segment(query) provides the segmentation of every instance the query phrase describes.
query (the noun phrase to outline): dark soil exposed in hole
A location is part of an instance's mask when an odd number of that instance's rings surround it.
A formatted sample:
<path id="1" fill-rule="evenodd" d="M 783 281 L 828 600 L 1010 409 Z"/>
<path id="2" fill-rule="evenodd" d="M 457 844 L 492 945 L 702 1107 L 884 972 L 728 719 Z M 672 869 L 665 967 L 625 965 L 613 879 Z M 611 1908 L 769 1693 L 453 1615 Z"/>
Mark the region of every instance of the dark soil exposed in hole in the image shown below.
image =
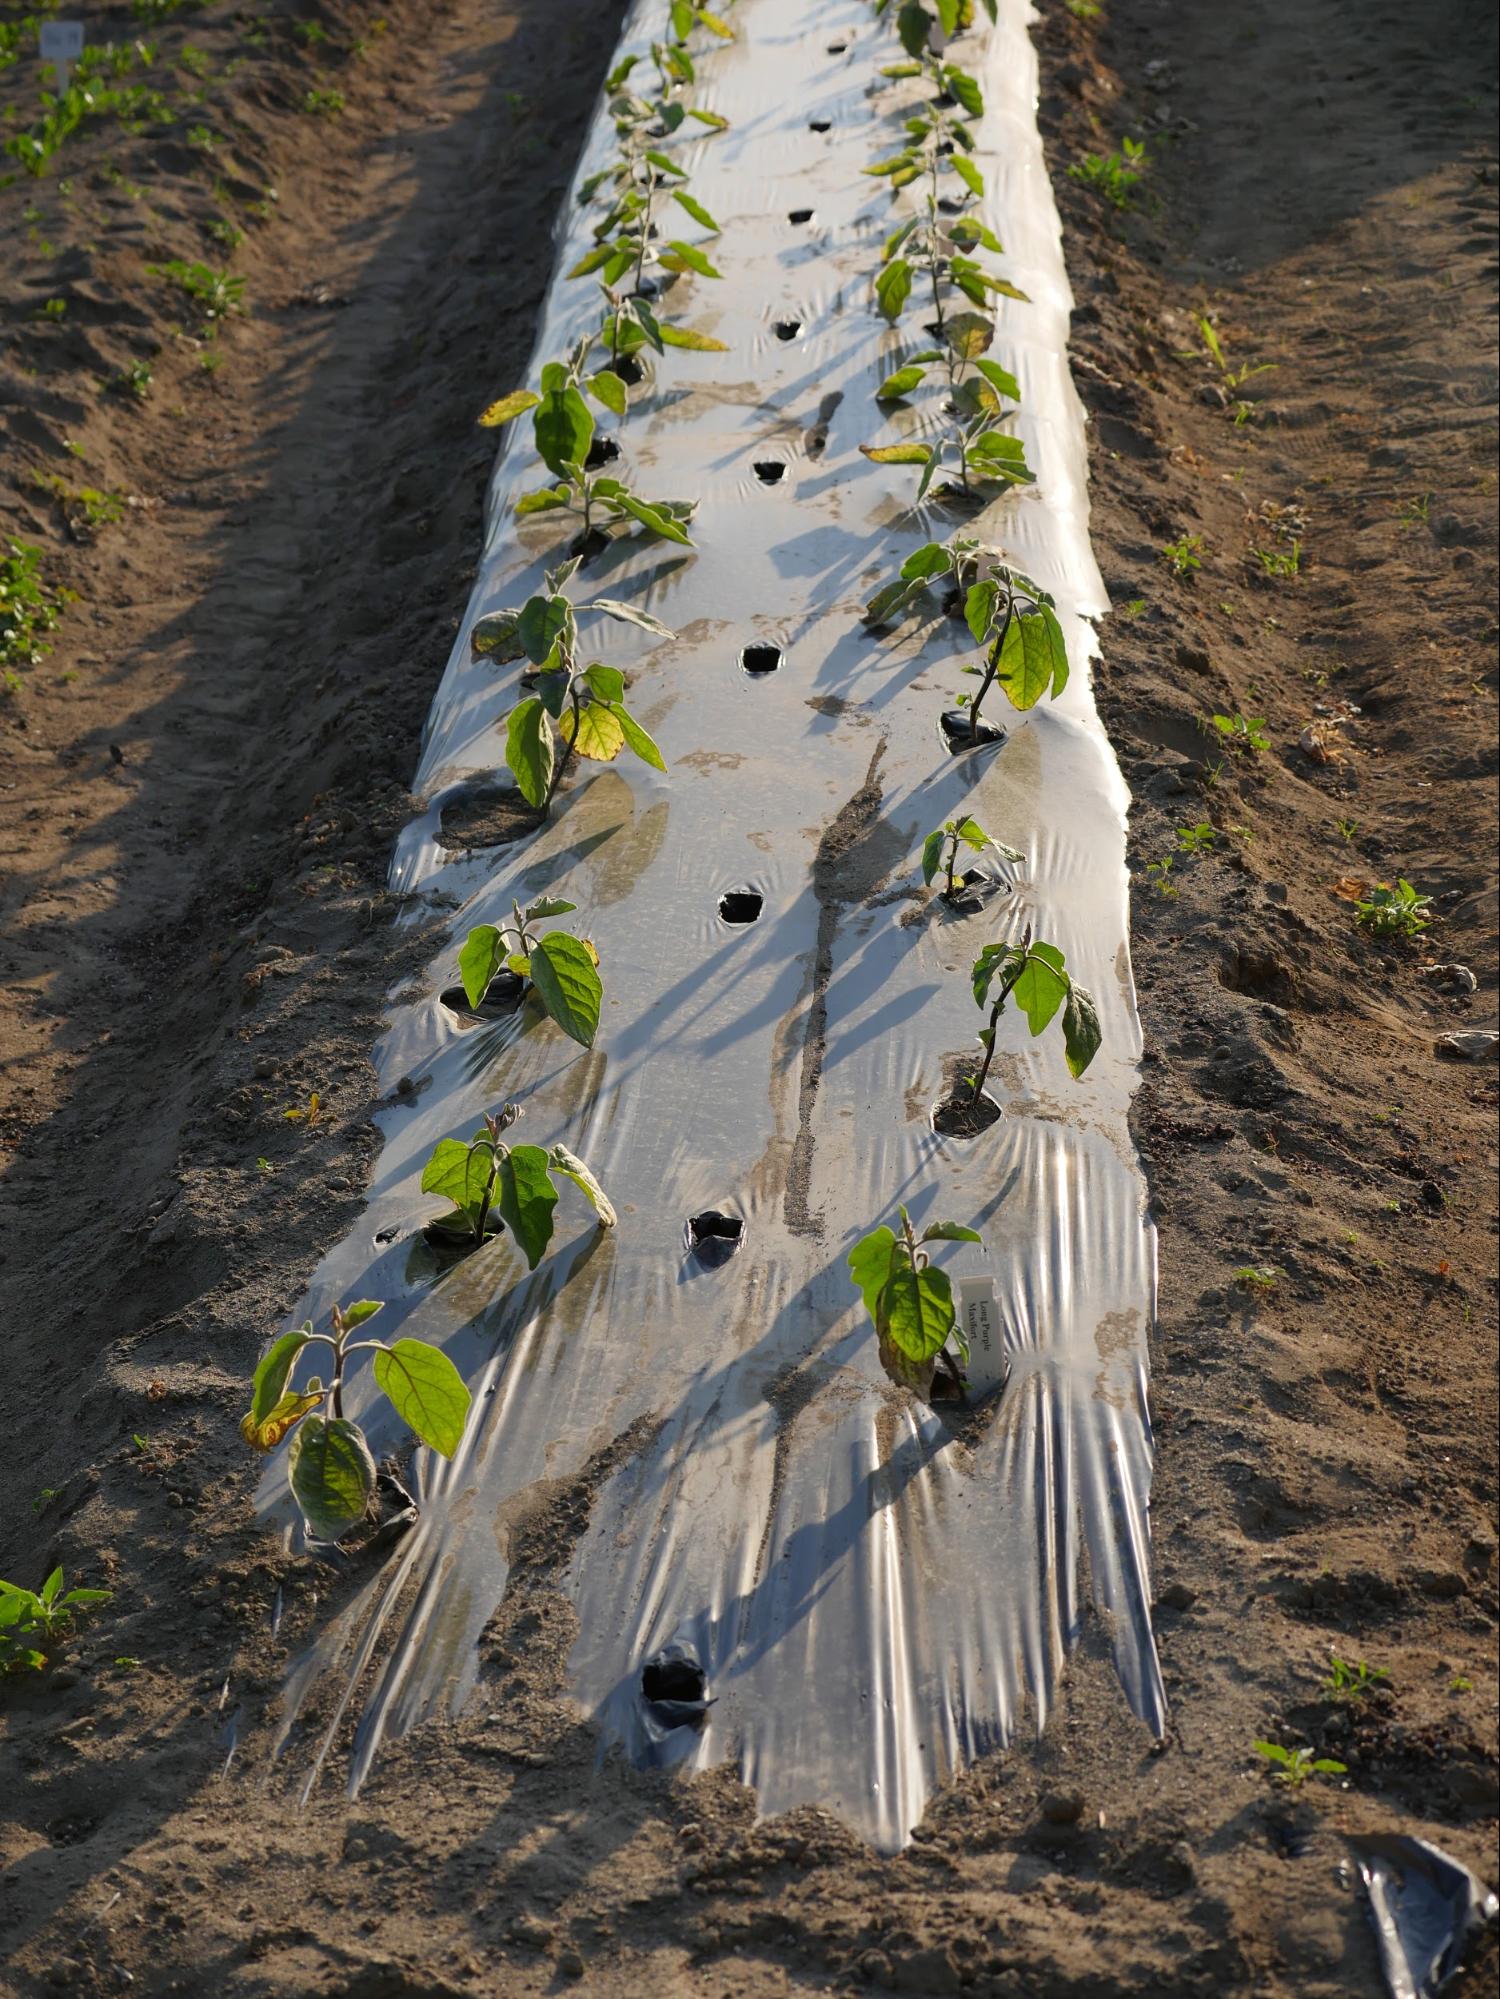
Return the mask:
<path id="1" fill-rule="evenodd" d="M 773 332 L 778 341 L 789 342 L 795 340 L 801 331 L 802 321 L 795 319 L 784 319 L 773 322 Z"/>
<path id="2" fill-rule="evenodd" d="M 715 1211 L 704 1211 L 689 1218 L 684 1231 L 686 1243 L 701 1263 L 716 1268 L 727 1262 L 742 1246 L 745 1239 L 745 1224 L 742 1218 Z"/>
<path id="3" fill-rule="evenodd" d="M 768 643 L 756 643 L 747 646 L 741 651 L 740 664 L 744 671 L 752 677 L 760 677 L 777 671 L 782 664 L 783 656 L 781 647 Z"/>
<path id="4" fill-rule="evenodd" d="M 947 1092 L 932 1111 L 933 1129 L 943 1136 L 966 1139 L 978 1136 L 999 1121 L 1003 1113 L 987 1092 L 976 1098 L 966 1078 L 974 1072 L 977 1058 L 963 1058 L 949 1070 Z"/>
<path id="5" fill-rule="evenodd" d="M 763 906 L 763 897 L 758 891 L 745 889 L 726 892 L 719 900 L 718 913 L 722 921 L 731 925 L 748 925 L 759 919 Z"/>
<path id="6" fill-rule="evenodd" d="M 771 485 L 779 483 L 785 477 L 786 467 L 783 461 L 754 461 L 753 468 L 756 477 L 763 484 Z"/>
<path id="7" fill-rule="evenodd" d="M 788 212 L 788 222 L 795 226 L 803 226 L 809 224 L 813 220 L 814 212 L 811 208 L 799 208 Z"/>
<path id="8" fill-rule="evenodd" d="M 438 841 L 444 848 L 455 851 L 500 846 L 523 838 L 543 823 L 544 815 L 529 804 L 515 787 L 500 786 L 467 792 L 443 806 Z"/>
<path id="9" fill-rule="evenodd" d="M 592 439 L 585 461 L 586 469 L 597 470 L 619 459 L 621 452 L 620 444 L 610 436 L 597 435 Z"/>
<path id="10" fill-rule="evenodd" d="M 701 1703 L 707 1691 L 707 1678 L 701 1667 L 685 1659 L 668 1658 L 649 1661 L 641 1671 L 641 1692 L 649 1702 L 673 1705 Z"/>
<path id="11" fill-rule="evenodd" d="M 831 121 L 826 119 L 817 119 L 809 122 L 809 130 L 816 134 L 825 134 L 831 129 Z"/>

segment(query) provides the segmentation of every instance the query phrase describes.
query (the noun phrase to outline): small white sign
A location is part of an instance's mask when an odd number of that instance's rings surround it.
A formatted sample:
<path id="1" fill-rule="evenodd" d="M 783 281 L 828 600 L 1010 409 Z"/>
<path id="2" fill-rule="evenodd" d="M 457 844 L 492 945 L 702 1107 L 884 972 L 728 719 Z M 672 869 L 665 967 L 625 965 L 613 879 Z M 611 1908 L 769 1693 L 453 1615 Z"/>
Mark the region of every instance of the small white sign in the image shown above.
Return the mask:
<path id="1" fill-rule="evenodd" d="M 968 1341 L 969 1357 L 966 1372 L 971 1396 L 979 1399 L 1001 1388 L 1009 1370 L 1009 1362 L 1003 1340 L 1000 1312 L 992 1276 L 960 1276 L 956 1278 L 958 1323 Z"/>
<path id="2" fill-rule="evenodd" d="M 76 62 L 82 54 L 84 43 L 84 26 L 81 21 L 52 19 L 42 22 L 39 28 L 40 52 L 42 61 L 68 63 Z"/>

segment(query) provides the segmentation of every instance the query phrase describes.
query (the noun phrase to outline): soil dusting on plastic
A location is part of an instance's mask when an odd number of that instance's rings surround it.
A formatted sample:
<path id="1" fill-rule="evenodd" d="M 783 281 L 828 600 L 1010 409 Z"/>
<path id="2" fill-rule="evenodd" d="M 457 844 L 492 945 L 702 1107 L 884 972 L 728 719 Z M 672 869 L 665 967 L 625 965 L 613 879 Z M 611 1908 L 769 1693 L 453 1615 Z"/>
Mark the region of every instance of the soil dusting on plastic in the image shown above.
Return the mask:
<path id="1" fill-rule="evenodd" d="M 935 1801 L 905 1854 L 881 1860 L 817 1808 L 757 1825 L 752 1797 L 722 1771 L 682 1782 L 605 1759 L 564 1689 L 573 1614 L 558 1585 L 602 1481 L 640 1439 L 602 1437 L 583 1476 L 531 1492 L 469 1710 L 391 1746 L 354 1805 L 331 1777 L 304 1808 L 265 1760 L 285 1667 L 361 1581 L 260 1532 L 236 1422 L 260 1342 L 357 1214 L 376 1147 L 369 1056 L 387 990 L 421 956 L 382 888 L 424 718 L 470 578 L 492 441 L 473 414 L 525 367 L 557 203 L 621 23 L 616 0 L 279 0 L 263 8 L 94 6 L 88 39 L 150 37 L 175 124 L 87 123 L 45 173 L 0 187 L 0 540 L 38 548 L 59 621 L 0 693 L 0 1215 L 7 1414 L 0 1575 L 35 1587 L 52 1567 L 115 1592 L 48 1671 L 0 1687 L 0 1985 L 5 1991 L 454 1999 L 463 1994 L 750 1995 L 878 1988 L 914 1994 L 1376 1994 L 1381 1973 L 1343 1834 L 1411 1831 L 1487 1874 L 1496 1837 L 1495 1062 L 1442 1059 L 1440 1036 L 1495 1026 L 1494 14 L 1478 4 L 1270 0 L 1251 10 L 1121 0 L 1043 9 L 1043 113 L 1075 289 L 1074 370 L 1093 419 L 1093 540 L 1116 610 L 1101 630 L 1100 705 L 1133 791 L 1134 948 L 1148 1052 L 1134 1120 L 1160 1230 L 1153 1567 L 1172 1734 L 1156 1747 L 1127 1716 L 1098 1623 L 1088 1621 L 1044 1739 L 981 1762 Z M 820 850 L 816 888 L 829 924 L 885 870 L 855 802 Z M 1410 943 L 1363 935 L 1350 898 L 1402 875 L 1435 900 L 1433 927 Z M 1118 211 L 1066 169 L 1132 135 L 1148 145 L 1144 197 Z M 156 265 L 228 266 L 245 290 L 216 337 Z M 1265 1737 L 1344 1762 L 1346 1778 L 1278 1788 L 1252 1750 Z M 0 70 L 8 134 L 36 120 L 33 55 Z M 1325 1698 L 1331 1653 L 1384 1672 L 1367 1700 Z M 1494 1942 L 1481 1940 L 1454 1991 L 1496 1990 Z M 1221 739 L 1213 715 L 1257 721 L 1267 748 Z M 1162 551 L 1192 535 L 1200 566 L 1181 575 Z M 481 812 L 449 837 L 506 838 Z M 1476 975 L 1471 993 L 1429 975 L 1458 962 Z"/>

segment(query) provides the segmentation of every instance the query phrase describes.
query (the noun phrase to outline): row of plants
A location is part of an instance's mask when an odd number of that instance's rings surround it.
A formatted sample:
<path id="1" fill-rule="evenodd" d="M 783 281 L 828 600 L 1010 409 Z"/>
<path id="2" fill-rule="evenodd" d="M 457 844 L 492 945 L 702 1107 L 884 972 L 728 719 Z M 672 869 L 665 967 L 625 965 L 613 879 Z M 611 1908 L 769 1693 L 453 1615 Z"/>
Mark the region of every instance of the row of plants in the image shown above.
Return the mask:
<path id="1" fill-rule="evenodd" d="M 593 244 L 566 275 L 598 284 L 599 318 L 564 355 L 486 408 L 479 421 L 497 429 L 529 417 L 532 446 L 549 480 L 520 494 L 518 517 L 567 516 L 575 540 L 536 595 L 477 621 L 471 648 L 497 666 L 520 665 L 520 698 L 505 719 L 506 761 L 522 796 L 539 814 L 549 811 L 575 758 L 608 763 L 627 752 L 660 771 L 666 759 L 629 707 L 626 672 L 594 657 L 579 633 L 595 620 L 630 624 L 665 642 L 675 635 L 654 616 L 611 596 L 574 597 L 577 576 L 605 538 L 626 531 L 687 546 L 694 502 L 645 498 L 612 471 L 620 441 L 599 434 L 596 408 L 624 432 L 636 393 L 672 348 L 723 352 L 723 343 L 676 318 L 669 303 L 680 280 L 720 276 L 703 245 L 666 233 L 665 216 L 683 214 L 712 240 L 720 226 L 692 191 L 681 135 L 723 128 L 723 119 L 691 101 L 697 73 L 692 42 L 730 34 L 721 18 L 675 0 L 664 39 L 616 66 L 605 86 L 616 151 L 581 187 Z M 883 411 L 921 410 L 928 440 L 862 447 L 873 463 L 921 464 L 916 500 L 959 505 L 1032 482 L 1020 441 L 1003 427 L 1020 399 L 1015 378 L 988 354 L 996 333 L 990 302 L 1025 296 L 991 267 L 1002 247 L 978 211 L 986 190 L 973 153 L 983 94 L 945 44 L 967 21 L 959 0 L 893 12 L 902 53 L 882 74 L 924 87 L 900 149 L 867 170 L 888 184 L 898 215 L 873 280 L 873 307 L 898 333 L 908 313 L 927 312 L 927 345 L 906 344 L 875 392 Z M 449 1456 L 459 1447 L 470 1401 L 461 1377 L 437 1347 L 351 1337 L 380 1307 L 365 1300 L 279 1338 L 259 1365 L 243 1435 L 263 1451 L 291 1436 L 287 1476 L 312 1533 L 335 1540 L 366 1518 L 379 1476 L 364 1430 L 343 1408 L 344 1371 L 353 1354 L 370 1351 L 376 1385 L 420 1441 Z M 872 631 L 944 616 L 960 619 L 974 653 L 963 669 L 980 683 L 943 722 L 951 746 L 968 751 L 999 735 L 980 716 L 994 689 L 1021 711 L 1064 690 L 1070 665 L 1053 598 L 962 529 L 945 541 L 922 541 L 871 599 L 864 616 Z M 450 1204 L 425 1230 L 429 1243 L 466 1255 L 508 1230 L 533 1270 L 549 1246 L 562 1181 L 584 1192 L 601 1227 L 615 1226 L 615 1212 L 592 1170 L 564 1147 L 517 1144 L 509 1135 L 522 1111 L 510 1102 L 468 1138 L 443 1138 L 422 1171 L 421 1188 Z M 577 906 L 545 892 L 501 922 L 471 927 L 457 955 L 463 1009 L 481 1014 L 530 1005 L 583 1048 L 595 1045 L 606 990 L 595 946 L 561 923 Z M 890 1373 L 926 1394 L 942 1370 L 961 1394 L 966 1353 L 947 1274 L 931 1266 L 929 1244 L 981 1241 L 971 1227 L 939 1221 L 918 1234 L 906 1213 L 861 1238 L 848 1260 Z M 1056 1027 L 1072 1074 L 1081 1077 L 1101 1045 L 1097 1008 L 1056 947 L 1027 930 L 980 946 L 969 973 L 982 1053 L 963 1088 L 972 1104 L 983 1101 L 1003 1014 L 1014 1008 L 1034 1037 Z M 933 830 L 921 849 L 921 877 L 953 917 L 982 908 L 989 877 L 958 869 L 959 858 L 1021 857 L 966 816 Z M 327 1371 L 294 1388 L 293 1371 L 310 1348 L 327 1356 Z"/>
<path id="2" fill-rule="evenodd" d="M 522 663 L 522 697 L 505 721 L 506 757 L 519 789 L 531 807 L 547 812 L 574 757 L 609 763 L 626 750 L 663 772 L 663 754 L 626 703 L 627 675 L 580 645 L 580 620 L 607 619 L 671 640 L 671 629 L 643 610 L 606 595 L 575 602 L 569 588 L 583 565 L 613 533 L 633 531 L 688 548 L 693 501 L 646 499 L 604 468 L 620 456 L 618 441 L 599 437 L 593 405 L 623 425 L 653 357 L 674 349 L 726 351 L 722 342 L 669 316 L 661 301 L 680 277 L 721 275 L 700 245 L 664 233 L 663 218 L 671 206 L 713 237 L 719 225 L 691 191 L 689 171 L 669 147 L 691 129 L 721 131 L 726 120 L 689 99 L 698 76 L 692 43 L 732 37 L 722 17 L 687 0 L 670 0 L 665 33 L 646 57 L 626 56 L 605 81 L 616 152 L 579 190 L 593 210 L 592 245 L 567 276 L 595 280 L 602 298 L 598 323 L 540 371 L 537 387 L 513 390 L 483 411 L 481 425 L 500 429 L 529 414 L 533 447 L 550 480 L 519 498 L 516 515 L 571 517 L 574 548 L 524 604 L 482 617 L 471 634 L 474 653 L 498 665 Z M 471 1393 L 444 1351 L 428 1342 L 352 1337 L 383 1307 L 380 1300 L 334 1307 L 327 1331 L 309 1321 L 275 1341 L 256 1369 L 241 1435 L 258 1451 L 272 1451 L 289 1438 L 286 1477 L 311 1534 L 335 1542 L 368 1518 L 381 1476 L 364 1427 L 344 1407 L 345 1374 L 352 1356 L 369 1351 L 375 1387 L 421 1443 L 449 1458 L 460 1448 Z M 593 1170 L 563 1144 L 532 1146 L 510 1136 L 524 1110 L 509 1101 L 467 1138 L 442 1138 L 423 1168 L 419 1189 L 449 1203 L 423 1230 L 430 1244 L 449 1255 L 468 1255 L 507 1230 L 533 1271 L 550 1247 L 560 1189 L 569 1183 L 585 1195 L 601 1228 L 614 1228 L 617 1214 Z M 591 1048 L 599 1028 L 604 992 L 595 946 L 555 923 L 577 905 L 546 894 L 513 906 L 511 922 L 473 926 L 458 953 L 463 1002 L 474 1013 L 532 1002 L 571 1039 Z M 326 1357 L 326 1371 L 293 1386 L 299 1362 L 311 1349 Z"/>

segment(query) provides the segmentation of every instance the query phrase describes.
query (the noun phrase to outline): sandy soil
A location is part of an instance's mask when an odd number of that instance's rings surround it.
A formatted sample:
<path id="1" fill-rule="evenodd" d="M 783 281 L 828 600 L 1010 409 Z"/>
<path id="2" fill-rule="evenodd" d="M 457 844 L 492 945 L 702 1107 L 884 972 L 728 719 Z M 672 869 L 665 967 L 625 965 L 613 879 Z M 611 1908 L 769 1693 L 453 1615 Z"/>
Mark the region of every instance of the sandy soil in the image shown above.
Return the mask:
<path id="1" fill-rule="evenodd" d="M 0 1958 L 9 1990 L 422 1998 L 471 1993 L 764 1994 L 870 1986 L 920 1994 L 1374 1994 L 1380 1977 L 1341 1834 L 1401 1827 L 1492 1869 L 1496 1826 L 1495 1065 L 1440 1057 L 1439 1036 L 1495 1024 L 1494 41 L 1485 8 L 1268 0 L 1245 12 L 1114 0 L 1091 20 L 1046 8 L 1043 107 L 1076 288 L 1075 369 L 1094 416 L 1095 543 L 1118 610 L 1102 630 L 1100 702 L 1134 791 L 1135 946 L 1149 1054 L 1135 1122 L 1161 1232 L 1162 1310 L 1155 1351 L 1157 1623 L 1175 1722 L 1160 1749 L 1130 1722 L 1091 1624 L 1046 1739 L 980 1765 L 938 1800 L 906 1855 L 882 1861 L 817 1810 L 765 1824 L 726 1772 L 682 1785 L 606 1763 L 562 1690 L 571 1615 L 554 1586 L 606 1461 L 529 1525 L 468 1716 L 397 1744 L 354 1806 L 328 1783 L 304 1810 L 266 1759 L 282 1670 L 351 1582 L 259 1536 L 235 1422 L 258 1344 L 357 1210 L 375 1140 L 368 1049 L 410 951 L 380 886 L 427 704 L 467 585 L 490 446 L 472 414 L 524 364 L 555 204 L 619 22 L 613 0 L 349 4 L 243 13 L 216 4 L 151 29 L 176 125 L 74 133 L 49 176 L 0 189 L 0 533 L 36 545 L 66 600 L 48 652 L 0 700 L 0 851 L 5 852 L 0 1064 L 7 1409 L 0 1575 L 36 1582 L 53 1562 L 116 1595 L 42 1674 L 0 1691 Z M 180 256 L 244 276 L 243 306 L 215 340 L 150 266 Z M 1349 896 L 1402 874 L 1435 899 L 1433 928 L 1410 943 L 1363 935 Z M 1120 212 L 1066 169 L 1129 134 L 1148 143 L 1142 195 Z M 1249 1746 L 1262 1735 L 1335 1754 L 1348 1778 L 1278 1791 Z M 1330 1652 L 1389 1673 L 1363 1705 L 1322 1698 Z M 1219 740 L 1212 714 L 1264 718 L 1265 750 Z M 0 106 L 35 104 L 28 63 L 0 71 Z M 1208 314 L 1230 370 L 1271 365 L 1232 387 L 1195 324 Z M 90 34 L 142 32 L 118 5 L 92 10 Z M 1192 534 L 1201 566 L 1180 577 L 1161 551 Z M 1458 1989 L 1496 1990 L 1492 1943 Z M 1457 962 L 1478 988 L 1454 994 L 1430 973 Z M 342 111 L 304 110 L 308 89 L 340 91 Z M 146 361 L 148 388 L 100 388 Z"/>

